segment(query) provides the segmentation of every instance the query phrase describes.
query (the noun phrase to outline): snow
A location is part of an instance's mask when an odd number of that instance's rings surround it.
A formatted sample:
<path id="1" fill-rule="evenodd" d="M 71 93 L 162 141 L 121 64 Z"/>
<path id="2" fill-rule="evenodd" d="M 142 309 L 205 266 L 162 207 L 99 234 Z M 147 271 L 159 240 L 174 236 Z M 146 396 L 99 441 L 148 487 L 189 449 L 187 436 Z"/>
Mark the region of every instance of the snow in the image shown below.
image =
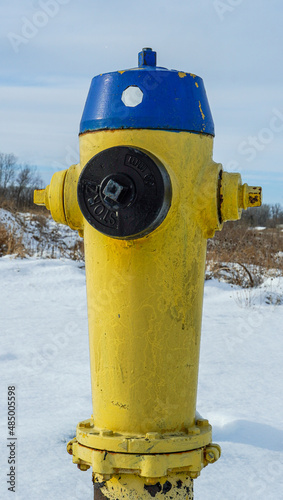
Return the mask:
<path id="1" fill-rule="evenodd" d="M 76 231 L 72 231 L 68 226 L 56 223 L 50 216 L 38 215 L 27 213 L 20 213 L 12 214 L 10 211 L 0 208 L 0 224 L 4 225 L 6 229 L 11 230 L 15 238 L 23 244 L 28 254 L 33 256 L 58 258 L 63 257 L 70 256 L 76 245 L 81 239 Z"/>
<path id="2" fill-rule="evenodd" d="M 0 500 L 12 498 L 6 483 L 8 449 L 7 445 L 7 385 L 15 385 L 17 397 L 17 490 L 13 498 L 20 500 L 62 500 L 81 500 L 92 499 L 91 470 L 84 472 L 79 471 L 66 451 L 66 443 L 75 436 L 76 424 L 92 415 L 86 305 L 85 272 L 83 263 L 65 259 L 43 259 L 33 257 L 21 260 L 3 256 L 0 260 L 1 285 L 0 294 L 2 346 L 0 355 L 1 381 L 0 413 L 1 417 Z M 282 359 L 283 287 L 282 278 L 268 278 L 258 289 L 244 289 L 211 279 L 205 283 L 204 306 L 198 396 L 198 411 L 213 424 L 213 440 L 222 446 L 222 456 L 216 464 L 209 465 L 195 482 L 195 500 L 259 500 L 280 500 L 283 489 L 283 406 L 282 393 L 283 367 Z"/>

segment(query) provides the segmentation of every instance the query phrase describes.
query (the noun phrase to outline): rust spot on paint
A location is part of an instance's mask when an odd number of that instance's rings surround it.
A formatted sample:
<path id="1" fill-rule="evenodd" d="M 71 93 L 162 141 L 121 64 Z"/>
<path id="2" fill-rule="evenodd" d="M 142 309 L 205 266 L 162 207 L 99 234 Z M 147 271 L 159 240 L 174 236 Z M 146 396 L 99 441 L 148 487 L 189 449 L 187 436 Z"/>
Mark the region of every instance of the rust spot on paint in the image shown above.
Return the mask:
<path id="1" fill-rule="evenodd" d="M 258 203 L 259 201 L 259 195 L 255 194 L 257 195 L 252 196 L 254 195 L 249 195 L 249 203 L 253 205 L 254 204 Z"/>
<path id="2" fill-rule="evenodd" d="M 118 402 L 112 401 L 110 402 L 115 406 L 117 406 L 121 408 L 122 409 L 128 410 L 129 409 L 129 405 Z"/>
<path id="3" fill-rule="evenodd" d="M 100 482 L 95 482 L 94 485 L 94 500 L 107 500 L 107 497 L 102 493 L 101 488 L 105 486 L 106 483 L 104 482 L 98 483 Z"/>
<path id="4" fill-rule="evenodd" d="M 98 488 L 100 489 L 101 488 L 105 486 L 106 485 L 106 481 L 101 481 L 103 482 L 94 482 L 94 485 Z"/>
<path id="5" fill-rule="evenodd" d="M 218 190 L 217 194 L 218 202 L 218 207 L 217 207 L 219 223 L 221 224 L 222 222 L 222 204 L 224 200 L 223 198 L 223 194 L 221 193 L 222 179 L 223 172 L 222 169 L 219 173 L 218 184 Z"/>
<path id="6" fill-rule="evenodd" d="M 193 488 L 191 488 L 187 486 L 184 488 L 186 489 L 186 493 L 189 495 L 191 495 L 193 491 Z M 189 498 L 194 498 L 190 496 L 189 496 Z"/>
<path id="7" fill-rule="evenodd" d="M 160 483 L 160 482 L 155 483 L 157 484 L 151 485 L 144 485 L 144 489 L 149 493 L 151 497 L 155 497 L 157 493 L 161 492 L 162 491 L 162 487 Z"/>
<path id="8" fill-rule="evenodd" d="M 168 481 L 166 481 L 163 486 L 162 493 L 164 495 L 168 493 L 172 488 L 172 484 Z"/>

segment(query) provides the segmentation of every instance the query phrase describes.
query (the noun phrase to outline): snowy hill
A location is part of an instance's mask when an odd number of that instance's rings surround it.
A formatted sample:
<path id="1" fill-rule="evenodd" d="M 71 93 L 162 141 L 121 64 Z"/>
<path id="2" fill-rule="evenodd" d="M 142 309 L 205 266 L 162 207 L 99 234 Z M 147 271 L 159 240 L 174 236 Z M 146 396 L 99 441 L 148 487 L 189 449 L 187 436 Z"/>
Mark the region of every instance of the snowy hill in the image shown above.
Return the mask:
<path id="1" fill-rule="evenodd" d="M 91 398 L 85 279 L 85 270 L 82 262 L 65 259 L 45 259 L 33 257 L 17 259 L 8 256 L 0 258 L 1 358 L 1 441 L 0 468 L 1 472 L 0 493 L 1 500 L 12 498 L 6 484 L 8 469 L 7 386 L 16 386 L 16 412 L 16 473 L 17 490 L 13 497 L 19 500 L 60 500 L 66 497 L 70 500 L 92 499 L 91 471 L 79 472 L 66 451 L 66 443 L 75 435 L 76 423 L 91 416 Z M 198 396 L 198 410 L 213 426 L 213 440 L 222 446 L 222 457 L 216 464 L 208 466 L 195 482 L 195 500 L 259 500 L 278 500 L 283 498 L 283 404 L 282 396 L 283 376 L 282 350 L 283 344 L 282 328 L 283 320 L 283 278 L 266 278 L 259 288 L 244 289 L 211 279 L 205 283 L 205 293 Z M 68 248 L 73 242 L 65 232 L 62 238 Z"/>
<path id="2" fill-rule="evenodd" d="M 10 211 L 0 208 L 0 224 L 12 235 L 14 242 L 24 255 L 48 258 L 53 258 L 70 257 L 79 260 L 83 258 L 82 247 L 82 240 L 76 231 L 71 230 L 68 226 L 57 223 L 49 216 L 27 213 L 11 213 Z"/>

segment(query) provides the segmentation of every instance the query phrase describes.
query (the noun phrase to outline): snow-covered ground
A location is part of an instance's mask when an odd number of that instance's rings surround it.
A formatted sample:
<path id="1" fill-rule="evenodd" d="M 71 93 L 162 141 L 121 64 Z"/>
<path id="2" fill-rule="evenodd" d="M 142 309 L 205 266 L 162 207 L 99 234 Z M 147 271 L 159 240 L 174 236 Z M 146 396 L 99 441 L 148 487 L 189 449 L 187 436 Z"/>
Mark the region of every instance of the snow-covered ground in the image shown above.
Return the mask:
<path id="1" fill-rule="evenodd" d="M 7 230 L 12 232 L 14 238 L 23 245 L 26 251 L 27 255 L 39 257 L 50 258 L 73 257 L 75 251 L 78 258 L 80 255 L 77 248 L 78 242 L 82 241 L 77 232 L 72 230 L 66 225 L 56 223 L 51 217 L 38 214 L 24 213 L 11 213 L 10 211 L 0 208 L 0 225 L 3 225 Z"/>
<path id="2" fill-rule="evenodd" d="M 12 498 L 19 500 L 92 500 L 91 471 L 79 472 L 66 451 L 66 444 L 75 434 L 76 424 L 91 415 L 91 399 L 85 280 L 85 271 L 82 263 L 78 261 L 34 258 L 18 259 L 4 257 L 0 259 L 1 286 L 0 291 L 1 350 L 0 357 L 1 450 L 0 459 L 0 500 Z M 213 424 L 214 440 L 222 446 L 222 457 L 217 463 L 207 467 L 195 482 L 195 500 L 280 500 L 283 496 L 283 365 L 282 361 L 283 283 L 279 278 L 268 278 L 260 288 L 245 290 L 212 280 L 205 282 L 205 294 L 198 399 L 198 411 Z M 15 495 L 7 490 L 8 457 L 7 438 L 7 386 L 16 385 L 17 409 L 16 442 L 17 454 L 17 487 Z"/>

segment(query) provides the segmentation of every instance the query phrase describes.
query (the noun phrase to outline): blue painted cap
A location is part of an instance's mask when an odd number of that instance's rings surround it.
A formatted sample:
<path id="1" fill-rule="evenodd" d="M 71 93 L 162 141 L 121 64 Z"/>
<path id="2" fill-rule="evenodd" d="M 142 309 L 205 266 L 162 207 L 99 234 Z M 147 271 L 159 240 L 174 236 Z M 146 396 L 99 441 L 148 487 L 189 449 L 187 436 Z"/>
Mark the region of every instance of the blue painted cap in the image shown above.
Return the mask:
<path id="1" fill-rule="evenodd" d="M 175 131 L 184 131 L 214 135 L 214 125 L 202 78 L 190 73 L 180 72 L 156 66 L 156 53 L 150 48 L 145 48 L 138 54 L 138 68 L 102 74 L 93 78 L 83 113 L 80 125 L 80 133 L 109 129 L 155 129 Z"/>

